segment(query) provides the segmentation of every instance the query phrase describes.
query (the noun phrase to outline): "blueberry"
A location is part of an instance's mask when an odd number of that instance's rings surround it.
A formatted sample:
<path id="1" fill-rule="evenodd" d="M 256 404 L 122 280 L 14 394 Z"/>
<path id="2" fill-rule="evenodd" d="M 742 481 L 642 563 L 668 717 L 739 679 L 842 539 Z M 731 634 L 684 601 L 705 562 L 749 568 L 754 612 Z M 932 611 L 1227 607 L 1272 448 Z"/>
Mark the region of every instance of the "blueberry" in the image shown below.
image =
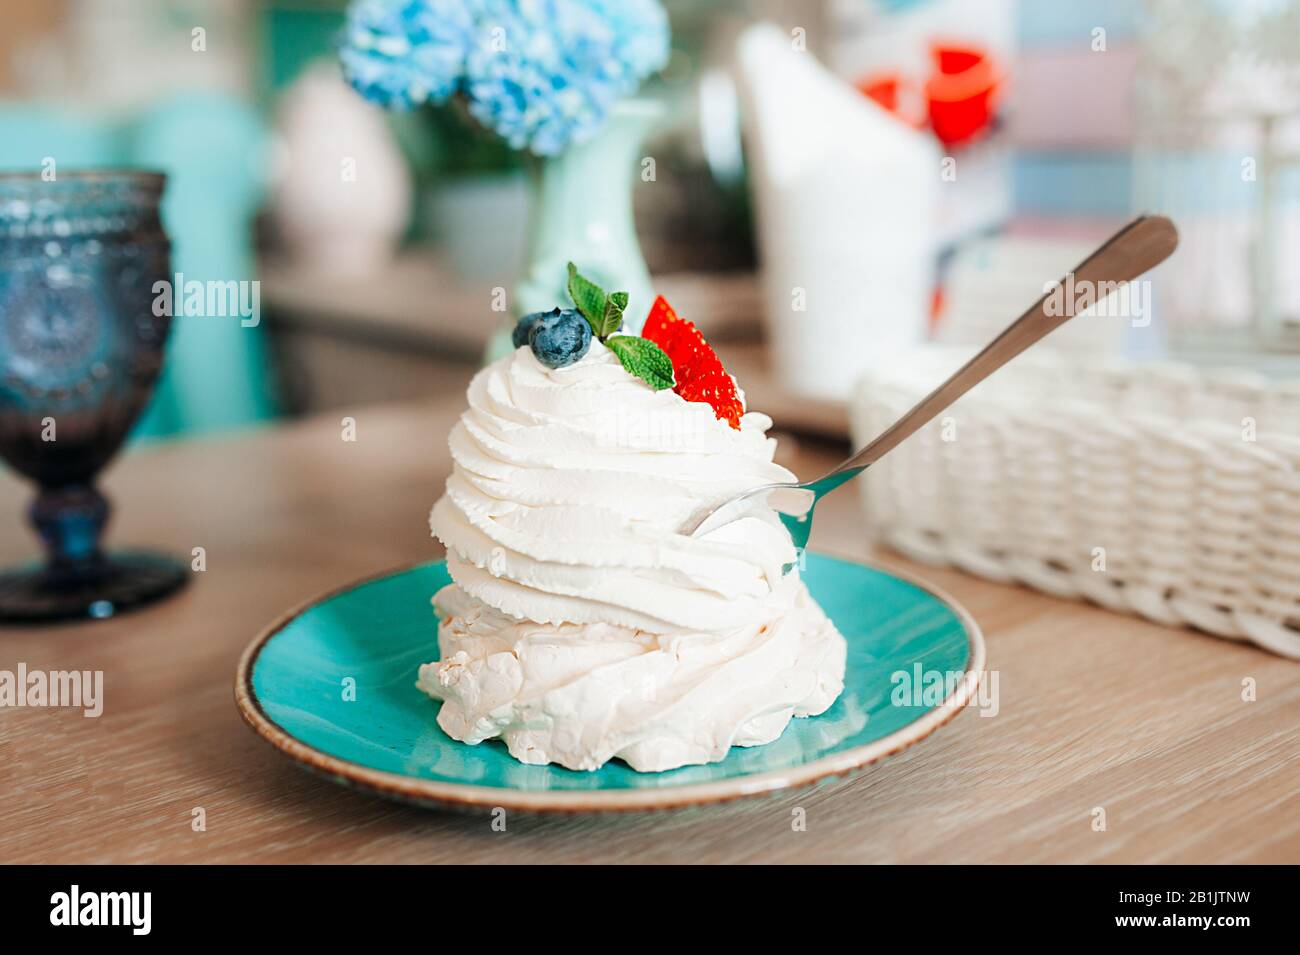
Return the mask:
<path id="1" fill-rule="evenodd" d="M 550 313 L 544 313 L 534 321 L 528 334 L 529 343 L 537 359 L 543 364 L 551 368 L 565 367 L 581 359 L 588 351 L 591 341 L 591 329 L 589 323 L 576 310 L 557 310 Z"/>
<path id="2" fill-rule="evenodd" d="M 548 311 L 541 311 L 528 314 L 520 318 L 512 333 L 512 342 L 515 348 L 529 344 L 529 334 L 535 324 L 543 318 L 558 316 L 561 310 L 557 307 Z"/>

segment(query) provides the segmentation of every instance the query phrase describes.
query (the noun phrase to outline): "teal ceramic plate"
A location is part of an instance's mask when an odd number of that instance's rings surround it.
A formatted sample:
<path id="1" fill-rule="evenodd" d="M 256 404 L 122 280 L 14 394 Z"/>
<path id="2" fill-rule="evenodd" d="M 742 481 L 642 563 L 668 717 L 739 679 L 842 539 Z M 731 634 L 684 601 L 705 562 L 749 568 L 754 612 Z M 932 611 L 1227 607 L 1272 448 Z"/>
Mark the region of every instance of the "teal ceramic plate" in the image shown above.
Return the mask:
<path id="1" fill-rule="evenodd" d="M 849 642 L 846 689 L 838 701 L 819 717 L 792 720 L 784 735 L 766 747 L 736 748 L 722 762 L 642 775 L 615 761 L 595 773 L 520 764 L 495 740 L 474 747 L 451 739 L 436 724 L 437 705 L 414 687 L 418 665 L 438 657 L 430 596 L 449 580 L 444 563 L 426 564 L 358 583 L 307 604 L 270 627 L 249 646 L 239 665 L 235 690 L 239 710 L 254 730 L 295 761 L 334 780 L 405 801 L 549 811 L 647 810 L 734 799 L 846 774 L 919 741 L 955 716 L 973 696 L 985 662 L 980 629 L 963 609 L 927 587 L 860 564 L 811 554 L 804 575 L 812 593 Z M 935 673 L 946 677 L 940 691 L 922 695 L 916 681 L 936 687 Z M 901 696 L 909 686 L 917 686 L 915 699 Z M 343 692 L 355 680 L 355 699 Z"/>

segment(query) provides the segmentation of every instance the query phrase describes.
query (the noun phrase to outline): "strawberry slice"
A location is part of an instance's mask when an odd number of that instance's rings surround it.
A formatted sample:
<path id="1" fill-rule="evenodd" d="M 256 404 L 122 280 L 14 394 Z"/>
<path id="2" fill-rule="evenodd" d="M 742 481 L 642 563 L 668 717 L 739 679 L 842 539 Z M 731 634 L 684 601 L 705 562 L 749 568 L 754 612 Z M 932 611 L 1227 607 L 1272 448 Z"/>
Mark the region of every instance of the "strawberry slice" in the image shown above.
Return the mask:
<path id="1" fill-rule="evenodd" d="M 658 295 L 642 328 L 642 336 L 656 342 L 673 363 L 675 383 L 673 391 L 688 401 L 702 401 L 711 405 L 717 417 L 727 421 L 734 429 L 739 429 L 744 407 L 739 397 L 734 380 L 726 372 L 719 358 L 693 323 L 679 317 L 663 297 Z"/>
<path id="2" fill-rule="evenodd" d="M 674 366 L 678 383 L 700 374 L 722 372 L 722 364 L 697 328 L 689 321 L 681 319 L 663 297 L 659 297 L 655 300 L 642 332 L 643 336 L 656 342 L 668 355 Z"/>
<path id="3" fill-rule="evenodd" d="M 734 381 L 730 376 L 723 372 L 698 375 L 691 378 L 682 385 L 675 386 L 674 391 L 688 401 L 702 401 L 712 405 L 717 418 L 727 421 L 733 429 L 740 430 L 740 418 L 746 412 L 738 396 Z"/>

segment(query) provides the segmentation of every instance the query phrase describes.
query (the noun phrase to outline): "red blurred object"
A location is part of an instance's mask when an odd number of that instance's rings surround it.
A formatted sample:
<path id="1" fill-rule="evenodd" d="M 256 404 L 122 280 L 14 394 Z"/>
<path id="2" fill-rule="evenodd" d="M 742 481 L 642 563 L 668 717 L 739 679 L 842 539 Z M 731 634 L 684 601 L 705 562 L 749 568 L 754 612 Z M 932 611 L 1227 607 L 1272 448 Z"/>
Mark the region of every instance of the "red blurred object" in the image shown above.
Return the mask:
<path id="1" fill-rule="evenodd" d="M 922 127 L 926 122 L 922 97 L 915 83 L 908 80 L 899 70 L 866 75 L 855 84 L 861 93 L 904 122 L 916 128 Z"/>
<path id="2" fill-rule="evenodd" d="M 896 113 L 898 109 L 898 92 L 903 80 L 902 75 L 896 71 L 864 77 L 857 82 L 857 89 L 866 96 L 876 102 L 891 113 Z"/>
<path id="3" fill-rule="evenodd" d="M 936 136 L 948 147 L 965 144 L 975 139 L 990 127 L 993 117 L 995 104 L 1001 91 L 1001 75 L 992 56 L 985 49 L 967 44 L 936 42 L 930 47 L 934 69 L 926 83 L 925 90 L 930 121 Z"/>
<path id="4" fill-rule="evenodd" d="M 936 284 L 932 293 L 931 310 L 928 323 L 928 331 L 933 335 L 941 323 L 946 303 L 945 293 L 942 284 Z"/>

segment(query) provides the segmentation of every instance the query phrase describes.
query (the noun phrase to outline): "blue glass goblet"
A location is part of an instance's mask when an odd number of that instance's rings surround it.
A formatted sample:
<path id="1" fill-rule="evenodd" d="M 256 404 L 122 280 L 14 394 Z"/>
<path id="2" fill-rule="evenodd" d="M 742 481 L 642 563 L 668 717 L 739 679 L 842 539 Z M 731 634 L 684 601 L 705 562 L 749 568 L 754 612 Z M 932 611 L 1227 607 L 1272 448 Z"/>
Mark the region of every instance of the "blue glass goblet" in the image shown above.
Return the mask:
<path id="1" fill-rule="evenodd" d="M 106 553 L 99 542 L 109 514 L 108 501 L 94 486 L 95 477 L 117 451 L 148 400 L 161 368 L 171 318 L 154 314 L 155 282 L 170 281 L 170 246 L 158 212 L 165 177 L 156 173 L 125 171 L 61 172 L 51 181 L 36 173 L 0 173 L 0 457 L 39 486 L 28 516 L 46 550 L 45 563 L 0 573 L 0 623 L 27 623 L 70 618 L 99 618 L 158 599 L 182 586 L 188 577 L 183 566 L 170 558 L 144 553 Z"/>

